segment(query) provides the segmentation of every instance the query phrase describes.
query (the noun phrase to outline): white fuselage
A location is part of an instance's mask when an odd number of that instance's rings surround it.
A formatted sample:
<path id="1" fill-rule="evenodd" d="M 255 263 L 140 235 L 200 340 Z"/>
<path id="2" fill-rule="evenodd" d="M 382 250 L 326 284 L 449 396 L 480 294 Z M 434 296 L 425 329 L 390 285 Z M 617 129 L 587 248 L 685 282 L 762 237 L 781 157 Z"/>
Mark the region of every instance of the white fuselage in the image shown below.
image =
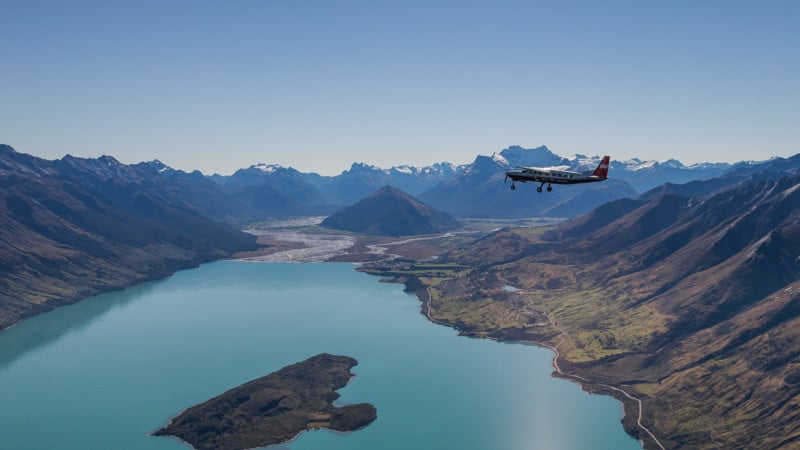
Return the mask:
<path id="1" fill-rule="evenodd" d="M 551 184 L 576 184 L 603 181 L 607 179 L 608 171 L 610 163 L 610 156 L 606 155 L 602 159 L 594 171 L 584 172 L 577 172 L 566 170 L 568 166 L 543 168 L 539 167 L 517 167 L 516 169 L 505 172 L 506 179 L 510 178 L 512 180 L 511 189 L 515 189 L 515 182 L 539 182 L 540 184 L 537 188 L 537 192 L 542 192 L 542 187 L 547 183 L 547 192 L 552 190 Z"/>
<path id="2" fill-rule="evenodd" d="M 514 182 L 527 182 L 529 181 L 550 184 L 573 184 L 582 183 L 604 181 L 601 177 L 592 175 L 591 172 L 587 173 L 569 171 L 552 168 L 524 167 L 520 167 L 516 169 L 507 171 L 506 176 Z"/>

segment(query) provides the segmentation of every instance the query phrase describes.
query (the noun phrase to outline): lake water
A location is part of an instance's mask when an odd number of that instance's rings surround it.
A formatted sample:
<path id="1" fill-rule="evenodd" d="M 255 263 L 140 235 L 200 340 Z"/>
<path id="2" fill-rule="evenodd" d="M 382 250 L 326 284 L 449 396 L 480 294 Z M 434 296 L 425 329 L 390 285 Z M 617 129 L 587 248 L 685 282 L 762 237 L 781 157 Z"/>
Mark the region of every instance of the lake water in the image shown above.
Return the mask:
<path id="1" fill-rule="evenodd" d="M 419 312 L 419 302 L 396 284 L 378 283 L 378 278 L 356 272 L 350 264 L 265 264 L 223 261 L 180 272 L 167 279 L 100 296 L 28 320 L 0 335 L 0 446 L 5 449 L 186 449 L 178 440 L 147 435 L 179 412 L 249 380 L 322 352 L 354 356 L 359 362 L 352 382 L 341 390 L 340 403 L 370 402 L 377 407 L 378 419 L 363 430 L 345 434 L 322 430 L 308 432 L 277 449 L 544 449 L 641 449 L 639 443 L 624 433 L 620 423 L 621 405 L 611 398 L 586 394 L 576 384 L 550 377 L 552 352 L 534 346 L 460 337 L 451 329 L 429 323 Z"/>

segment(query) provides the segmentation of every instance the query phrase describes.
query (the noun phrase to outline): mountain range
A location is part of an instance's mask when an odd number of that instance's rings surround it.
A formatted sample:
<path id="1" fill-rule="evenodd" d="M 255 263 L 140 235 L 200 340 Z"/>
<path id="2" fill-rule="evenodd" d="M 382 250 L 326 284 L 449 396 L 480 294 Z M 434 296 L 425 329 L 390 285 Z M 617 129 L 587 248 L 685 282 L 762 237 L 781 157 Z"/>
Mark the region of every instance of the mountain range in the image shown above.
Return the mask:
<path id="1" fill-rule="evenodd" d="M 532 149 L 513 146 L 489 156 L 478 156 L 471 164 L 455 165 L 444 162 L 425 167 L 399 166 L 386 169 L 357 162 L 337 176 L 323 176 L 313 173 L 304 173 L 295 169 L 262 163 L 240 170 L 229 176 L 213 175 L 209 177 L 226 191 L 248 205 L 252 218 L 306 214 L 325 215 L 350 205 L 386 185 L 394 186 L 436 208 L 457 217 L 531 217 L 536 216 L 569 217 L 584 213 L 605 202 L 618 198 L 631 197 L 666 182 L 679 183 L 717 176 L 734 167 L 727 163 L 684 165 L 674 159 L 664 162 L 633 160 L 620 162 L 612 159 L 610 177 L 608 182 L 558 189 L 541 197 L 523 188 L 513 196 L 504 182 L 504 173 L 507 169 L 521 165 L 546 166 L 564 166 L 571 170 L 592 170 L 601 158 L 578 155 L 568 158 L 558 156 L 544 146 Z M 255 200 L 268 192 L 274 200 L 268 204 L 258 204 Z"/>
<path id="2" fill-rule="evenodd" d="M 642 401 L 645 425 L 669 448 L 796 448 L 800 437 L 800 296 L 800 156 L 761 165 L 761 172 L 742 167 L 715 179 L 654 188 L 635 199 L 618 199 L 562 224 L 543 235 L 532 237 L 519 230 L 503 229 L 443 257 L 441 261 L 479 266 L 472 279 L 497 279 L 526 290 L 524 301 L 516 297 L 504 306 L 522 316 L 533 310 L 545 310 L 559 328 L 548 331 L 541 324 L 482 330 L 496 337 L 512 335 L 517 339 L 543 340 L 559 348 L 561 368 L 586 380 L 623 389 Z M 487 298 L 460 303 L 459 318 L 470 317 L 470 304 L 486 306 Z M 625 422 L 629 432 L 645 439 L 636 423 L 634 411 Z M 481 329 L 477 324 L 458 323 L 464 331 Z M 459 280 L 453 284 L 474 285 L 475 281 Z"/>
<path id="3" fill-rule="evenodd" d="M 555 188 L 551 193 L 538 195 L 527 185 L 512 193 L 504 181 L 504 171 L 517 165 L 562 166 L 571 170 L 592 170 L 601 158 L 578 155 L 566 158 L 557 155 L 544 146 L 532 149 L 513 146 L 489 156 L 477 156 L 472 163 L 458 166 L 444 162 L 425 167 L 398 166 L 387 169 L 356 162 L 337 176 L 323 176 L 277 165 L 261 163 L 237 171 L 231 175 L 204 175 L 198 171 L 189 173 L 171 168 L 156 160 L 130 166 L 162 177 L 160 183 L 201 213 L 233 225 L 263 220 L 268 218 L 310 215 L 328 215 L 354 203 L 387 185 L 394 186 L 437 209 L 457 217 L 570 217 L 587 212 L 603 203 L 620 198 L 635 198 L 641 193 L 665 183 L 680 184 L 690 181 L 708 179 L 730 172 L 753 170 L 781 159 L 755 163 L 721 163 L 686 166 L 675 160 L 660 162 L 639 160 L 617 161 L 612 158 L 609 180 L 603 183 Z M 81 159 L 68 156 L 58 162 Z"/>
<path id="4" fill-rule="evenodd" d="M 228 255 L 233 252 L 257 248 L 255 238 L 216 220 L 209 203 L 219 195 L 216 185 L 198 173 L 190 174 L 179 172 L 168 174 L 151 164 L 123 165 L 109 155 L 92 160 L 67 156 L 54 162 L 19 153 L 10 147 L 0 145 L 0 296 L 0 329 L 4 329 L 24 318 L 101 292 L 122 288 L 139 281 L 163 277 L 177 270 L 190 267 Z M 232 204 L 220 210 L 220 215 L 237 216 Z"/>

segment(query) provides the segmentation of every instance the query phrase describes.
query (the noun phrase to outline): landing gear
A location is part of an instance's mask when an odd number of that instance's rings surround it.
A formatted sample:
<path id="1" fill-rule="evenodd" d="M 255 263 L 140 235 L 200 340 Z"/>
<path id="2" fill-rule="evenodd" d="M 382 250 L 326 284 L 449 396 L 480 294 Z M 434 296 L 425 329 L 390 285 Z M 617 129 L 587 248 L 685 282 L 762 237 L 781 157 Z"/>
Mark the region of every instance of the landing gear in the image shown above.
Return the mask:
<path id="1" fill-rule="evenodd" d="M 511 190 L 515 190 L 516 188 L 515 184 L 512 183 L 511 188 Z"/>
<path id="2" fill-rule="evenodd" d="M 537 188 L 537 192 L 540 193 L 542 192 L 542 187 L 540 186 L 538 187 Z"/>
<path id="3" fill-rule="evenodd" d="M 552 187 L 548 184 L 547 188 L 545 189 L 549 192 L 553 191 L 552 190 Z"/>
<path id="4" fill-rule="evenodd" d="M 546 183 L 542 182 L 541 182 L 540 186 L 537 187 L 537 192 L 540 193 L 542 192 L 544 184 Z M 552 192 L 552 188 L 550 184 L 548 182 L 547 188 L 546 188 L 548 192 Z"/>

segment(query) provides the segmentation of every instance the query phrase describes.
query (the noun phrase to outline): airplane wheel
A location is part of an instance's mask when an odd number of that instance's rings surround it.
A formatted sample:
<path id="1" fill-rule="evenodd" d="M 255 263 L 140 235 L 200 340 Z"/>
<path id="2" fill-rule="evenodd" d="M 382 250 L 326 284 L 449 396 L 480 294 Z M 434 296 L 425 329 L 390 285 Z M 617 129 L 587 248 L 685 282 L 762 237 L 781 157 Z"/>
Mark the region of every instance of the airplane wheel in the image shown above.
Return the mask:
<path id="1" fill-rule="evenodd" d="M 546 188 L 548 192 L 551 192 L 552 191 L 552 187 L 550 186 L 549 186 Z"/>
<path id="2" fill-rule="evenodd" d="M 512 184 L 511 186 L 511 190 L 515 190 L 516 188 L 516 186 Z"/>
<path id="3" fill-rule="evenodd" d="M 541 187 L 537 187 L 537 192 L 540 193 L 542 192 L 542 188 Z"/>

